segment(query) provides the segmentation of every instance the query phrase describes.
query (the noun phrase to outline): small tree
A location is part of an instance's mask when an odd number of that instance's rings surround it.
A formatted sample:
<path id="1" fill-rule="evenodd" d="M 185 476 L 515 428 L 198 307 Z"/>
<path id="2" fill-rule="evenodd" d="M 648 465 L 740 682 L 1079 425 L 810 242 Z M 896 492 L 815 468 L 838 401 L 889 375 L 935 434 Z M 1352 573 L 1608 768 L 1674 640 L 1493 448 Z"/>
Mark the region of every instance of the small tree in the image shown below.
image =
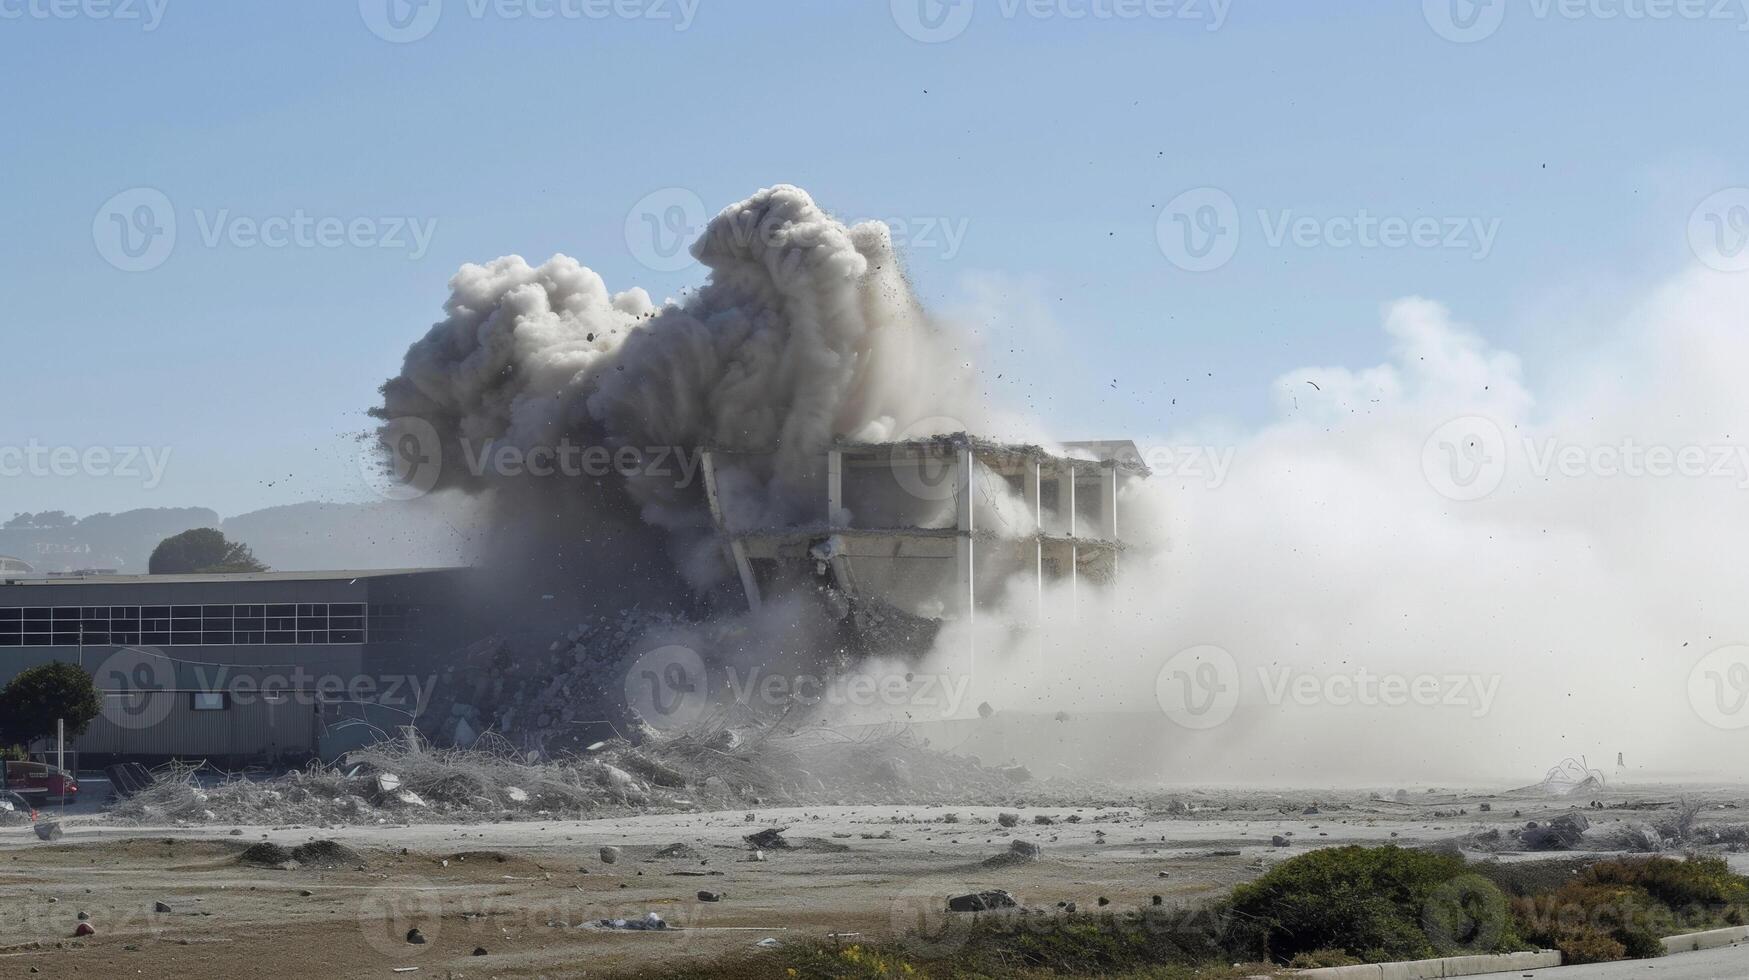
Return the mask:
<path id="1" fill-rule="evenodd" d="M 266 571 L 268 567 L 255 558 L 247 545 L 229 540 L 215 528 L 198 528 L 186 531 L 163 540 L 154 550 L 149 560 L 149 573 L 157 574 L 224 573 Z"/>
<path id="2" fill-rule="evenodd" d="M 56 662 L 28 669 L 17 675 L 0 693 L 0 741 L 21 745 L 55 733 L 57 720 L 64 721 L 69 739 L 82 734 L 100 711 L 99 696 L 91 675 L 76 664 Z"/>

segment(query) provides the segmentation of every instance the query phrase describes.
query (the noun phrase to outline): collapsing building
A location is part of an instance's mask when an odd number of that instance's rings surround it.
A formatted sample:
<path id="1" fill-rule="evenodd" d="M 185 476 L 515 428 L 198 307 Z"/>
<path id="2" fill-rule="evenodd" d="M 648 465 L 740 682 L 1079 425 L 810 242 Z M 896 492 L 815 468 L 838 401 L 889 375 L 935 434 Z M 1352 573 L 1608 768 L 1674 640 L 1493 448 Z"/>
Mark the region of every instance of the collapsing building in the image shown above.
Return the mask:
<path id="1" fill-rule="evenodd" d="M 734 489 L 772 467 L 771 454 L 713 451 L 704 453 L 702 469 L 711 512 L 750 608 L 757 609 L 770 597 L 820 585 L 926 619 L 969 620 L 1002 600 L 1011 581 L 1029 582 L 1041 609 L 1047 583 L 1066 582 L 1074 595 L 1082 585 L 1111 582 L 1123 544 L 1119 534 L 1119 503 L 1126 483 L 1149 475 L 1132 441 L 1065 443 L 1061 455 L 1034 446 L 1003 444 L 961 434 L 885 443 L 836 442 L 814 465 L 801 468 L 814 505 L 786 512 L 772 522 L 760 508 L 741 506 Z"/>

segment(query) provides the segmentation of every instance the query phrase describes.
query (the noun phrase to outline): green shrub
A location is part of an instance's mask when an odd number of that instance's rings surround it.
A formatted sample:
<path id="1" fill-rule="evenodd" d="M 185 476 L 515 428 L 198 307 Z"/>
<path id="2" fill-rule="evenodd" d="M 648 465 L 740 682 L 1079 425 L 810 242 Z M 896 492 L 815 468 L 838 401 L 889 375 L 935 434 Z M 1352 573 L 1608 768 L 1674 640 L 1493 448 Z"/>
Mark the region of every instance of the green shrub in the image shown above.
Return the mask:
<path id="1" fill-rule="evenodd" d="M 1627 957 L 1627 950 L 1624 945 L 1608 935 L 1597 930 L 1587 929 L 1561 935 L 1552 945 L 1562 953 L 1564 963 L 1571 965 L 1617 961 Z"/>
<path id="2" fill-rule="evenodd" d="M 1742 921 L 1749 898 L 1749 881 L 1731 872 L 1725 860 L 1701 856 L 1686 861 L 1660 857 L 1618 859 L 1593 863 L 1563 885 L 1544 894 L 1514 898 L 1513 913 L 1520 930 L 1530 941 L 1559 949 L 1576 962 L 1596 962 L 1611 958 L 1649 958 L 1663 955 L 1663 937 Z"/>
<path id="3" fill-rule="evenodd" d="M 1299 953 L 1287 964 L 1294 969 L 1311 969 L 1358 965 L 1363 961 L 1340 950 L 1326 950 Z"/>
<path id="4" fill-rule="evenodd" d="M 1686 860 L 1657 857 L 1606 861 L 1595 864 L 1581 874 L 1580 880 L 1601 885 L 1621 885 L 1638 887 L 1658 901 L 1675 910 L 1697 907 L 1712 909 L 1749 902 L 1749 881 L 1733 873 L 1725 860 L 1717 857 L 1693 856 Z"/>
<path id="5" fill-rule="evenodd" d="M 1247 924 L 1235 937 L 1234 954 L 1262 955 L 1285 964 L 1298 955 L 1333 949 L 1368 962 L 1425 958 L 1441 955 L 1506 951 L 1524 946 L 1516 932 L 1507 900 L 1495 884 L 1470 871 L 1461 857 L 1398 848 L 1350 846 L 1313 851 L 1281 863 L 1258 880 L 1235 888 L 1229 907 L 1236 921 Z"/>

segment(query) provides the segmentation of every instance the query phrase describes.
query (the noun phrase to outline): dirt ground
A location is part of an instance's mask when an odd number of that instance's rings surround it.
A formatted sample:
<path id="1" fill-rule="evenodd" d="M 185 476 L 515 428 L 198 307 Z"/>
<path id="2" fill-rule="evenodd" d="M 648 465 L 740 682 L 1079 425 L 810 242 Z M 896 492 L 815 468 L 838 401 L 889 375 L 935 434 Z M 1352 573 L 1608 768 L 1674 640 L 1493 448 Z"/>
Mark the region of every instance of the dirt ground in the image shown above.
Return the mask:
<path id="1" fill-rule="evenodd" d="M 1578 801 L 1431 796 L 1397 804 L 1356 795 L 1201 793 L 1127 807 L 1021 807 L 1019 826 L 1004 828 L 994 807 L 856 806 L 648 815 L 578 822 L 341 827 L 121 827 L 97 817 L 75 818 L 57 844 L 40 843 L 25 827 L 0 828 L 0 975 L 56 977 L 564 977 L 609 976 L 628 967 L 696 958 L 802 935 L 878 936 L 921 926 L 927 935 L 948 894 L 984 888 L 1006 888 L 1028 906 L 1048 908 L 1069 900 L 1089 909 L 1103 896 L 1117 909 L 1147 905 L 1155 894 L 1174 906 L 1213 896 L 1308 847 L 1356 843 L 1428 843 L 1562 813 Z M 240 852 L 259 840 L 289 846 L 333 840 L 355 853 L 281 869 L 246 863 Z M 1613 792 L 1592 821 L 1654 819 L 1670 791 Z M 742 836 L 767 827 L 786 827 L 791 849 L 770 849 L 756 862 Z M 663 931 L 620 931 L 590 926 L 598 919 L 642 918 L 653 910 L 674 927 Z M 1018 838 L 1041 846 L 1039 861 L 985 865 Z M 1721 802 L 1708 819 L 1749 819 L 1748 796 Z M 80 911 L 88 914 L 95 936 L 74 939 Z M 624 848 L 617 864 L 604 864 L 598 850 L 606 844 Z M 682 857 L 657 856 L 674 843 L 686 846 Z M 424 945 L 406 941 L 412 927 L 425 935 Z M 722 894 L 718 902 L 700 901 L 700 890 Z"/>

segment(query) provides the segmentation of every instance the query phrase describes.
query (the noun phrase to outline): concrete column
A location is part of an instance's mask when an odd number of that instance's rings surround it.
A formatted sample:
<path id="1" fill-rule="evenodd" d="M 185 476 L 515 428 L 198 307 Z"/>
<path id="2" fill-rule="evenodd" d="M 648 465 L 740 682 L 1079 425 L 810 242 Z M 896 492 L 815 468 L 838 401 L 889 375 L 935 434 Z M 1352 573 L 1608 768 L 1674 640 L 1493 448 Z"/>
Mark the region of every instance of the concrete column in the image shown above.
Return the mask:
<path id="1" fill-rule="evenodd" d="M 1072 619 L 1078 622 L 1079 602 L 1078 559 L 1078 544 L 1071 542 L 1069 549 L 1069 578 L 1070 586 Z"/>
<path id="2" fill-rule="evenodd" d="M 1075 498 L 1075 479 L 1073 463 L 1065 463 L 1063 468 L 1058 470 L 1056 477 L 1058 484 L 1058 508 L 1060 512 L 1061 533 L 1073 538 L 1076 533 Z"/>
<path id="3" fill-rule="evenodd" d="M 1075 466 L 1072 462 L 1065 462 L 1058 475 L 1059 485 L 1059 507 L 1065 509 L 1067 516 L 1064 533 L 1070 538 L 1068 576 L 1070 587 L 1072 618 L 1078 619 L 1079 594 L 1078 579 L 1078 547 L 1072 540 L 1079 532 L 1078 521 L 1076 513 Z"/>
<path id="4" fill-rule="evenodd" d="M 701 454 L 700 461 L 709 508 L 719 533 L 724 539 L 726 553 L 736 569 L 750 609 L 757 611 L 761 608 L 762 598 L 756 579 L 753 574 L 744 543 L 734 536 L 732 529 L 726 526 L 720 504 L 714 454 L 707 451 Z"/>
<path id="5" fill-rule="evenodd" d="M 1044 536 L 1041 484 L 1041 463 L 1036 459 L 1030 459 L 1024 463 L 1023 479 L 1026 503 L 1035 523 L 1034 544 L 1034 569 L 1036 593 L 1035 621 L 1042 626 L 1044 616 L 1043 540 Z"/>
<path id="6" fill-rule="evenodd" d="M 1100 473 L 1100 535 L 1102 539 L 1114 542 L 1118 540 L 1117 483 L 1117 472 L 1115 464 L 1107 463 L 1102 465 Z"/>
<path id="7" fill-rule="evenodd" d="M 848 521 L 841 522 L 840 516 L 843 511 L 843 454 L 841 450 L 831 448 L 827 455 L 827 525 L 834 528 L 847 525 Z"/>
<path id="8" fill-rule="evenodd" d="M 968 621 L 972 618 L 975 607 L 975 542 L 973 536 L 976 530 L 974 518 L 975 460 L 969 447 L 957 449 L 955 480 L 956 512 L 956 547 L 957 569 L 956 588 L 959 605 Z"/>

